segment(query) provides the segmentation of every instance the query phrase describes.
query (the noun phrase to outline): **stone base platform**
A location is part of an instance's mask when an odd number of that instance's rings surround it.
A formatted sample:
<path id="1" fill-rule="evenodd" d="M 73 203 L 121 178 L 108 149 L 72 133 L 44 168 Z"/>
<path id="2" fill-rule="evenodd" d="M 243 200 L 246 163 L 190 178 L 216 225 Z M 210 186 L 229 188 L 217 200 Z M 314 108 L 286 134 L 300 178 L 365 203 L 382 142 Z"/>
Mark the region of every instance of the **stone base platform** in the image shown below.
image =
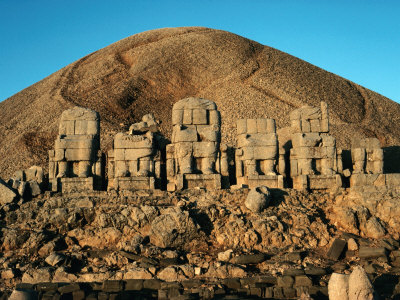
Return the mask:
<path id="1" fill-rule="evenodd" d="M 262 185 L 266 186 L 270 188 L 284 188 L 284 179 L 282 175 L 255 175 L 253 176 L 243 177 L 239 177 L 237 180 L 237 185 L 240 186 L 245 186 L 249 188 L 254 188 Z"/>
<path id="2" fill-rule="evenodd" d="M 400 174 L 398 173 L 394 173 L 392 174 L 355 174 L 351 175 L 350 180 L 350 186 L 351 188 L 356 187 L 371 186 L 382 187 L 393 187 L 400 186 Z"/>
<path id="3" fill-rule="evenodd" d="M 172 182 L 168 183 L 167 188 L 168 191 L 172 191 L 185 189 L 204 188 L 208 190 L 216 190 L 221 189 L 221 184 L 222 178 L 220 174 L 181 174 L 175 176 L 176 183 Z"/>
<path id="4" fill-rule="evenodd" d="M 89 191 L 93 191 L 95 190 L 94 179 L 93 177 L 84 178 L 74 177 L 72 178 L 55 178 L 50 180 L 49 182 L 49 186 L 50 190 L 54 192 L 71 193 L 76 193 Z"/>
<path id="5" fill-rule="evenodd" d="M 147 177 L 141 176 L 143 177 L 125 177 L 115 178 L 110 180 L 108 186 L 108 190 L 128 190 L 132 191 L 137 190 L 154 190 L 155 188 L 155 178 L 153 177 Z"/>
<path id="6" fill-rule="evenodd" d="M 339 174 L 333 175 L 300 175 L 293 178 L 293 188 L 299 190 L 327 190 L 342 187 L 342 180 Z"/>

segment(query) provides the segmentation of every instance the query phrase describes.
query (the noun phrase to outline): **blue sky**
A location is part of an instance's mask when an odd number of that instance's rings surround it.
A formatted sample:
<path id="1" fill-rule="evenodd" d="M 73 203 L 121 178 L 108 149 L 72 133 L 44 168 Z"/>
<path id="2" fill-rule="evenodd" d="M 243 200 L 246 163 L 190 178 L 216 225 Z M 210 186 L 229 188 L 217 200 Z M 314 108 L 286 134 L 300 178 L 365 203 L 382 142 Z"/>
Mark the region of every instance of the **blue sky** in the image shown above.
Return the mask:
<path id="1" fill-rule="evenodd" d="M 214 0 L 192 1 L 145 0 L 141 1 L 111 0 L 0 0 L 0 101 L 5 99 L 74 61 L 90 53 L 128 36 L 144 31 L 163 27 L 202 26 L 226 30 L 278 49 L 360 84 L 400 103 L 400 0 L 278 0 L 218 1 Z"/>

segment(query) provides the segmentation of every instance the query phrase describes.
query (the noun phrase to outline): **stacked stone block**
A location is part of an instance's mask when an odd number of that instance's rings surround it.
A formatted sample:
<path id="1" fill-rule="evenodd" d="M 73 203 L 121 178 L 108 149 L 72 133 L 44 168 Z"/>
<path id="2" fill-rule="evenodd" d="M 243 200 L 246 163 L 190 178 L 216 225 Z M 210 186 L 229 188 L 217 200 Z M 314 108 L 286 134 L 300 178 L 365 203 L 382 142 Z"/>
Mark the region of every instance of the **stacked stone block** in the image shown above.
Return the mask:
<path id="1" fill-rule="evenodd" d="M 224 179 L 228 178 L 227 147 L 220 144 L 220 127 L 221 123 L 219 111 L 217 109 L 216 104 L 212 101 L 200 98 L 187 98 L 181 100 L 174 104 L 172 112 L 172 120 L 173 128 L 171 144 L 167 146 L 167 178 L 168 182 L 167 189 L 170 191 L 186 188 L 202 187 L 212 189 L 218 189 L 222 187 Z"/>
<path id="2" fill-rule="evenodd" d="M 352 141 L 351 151 L 353 164 L 353 174 L 363 174 L 365 173 L 370 174 L 383 174 L 383 150 L 378 139 L 374 138 L 362 138 L 364 139 L 357 138 Z"/>
<path id="3" fill-rule="evenodd" d="M 52 191 L 71 192 L 76 192 L 101 188 L 102 176 L 102 171 L 100 145 L 100 118 L 98 113 L 90 109 L 79 107 L 75 107 L 62 112 L 59 128 L 59 134 L 55 142 L 55 149 L 49 151 L 49 183 Z"/>
<path id="4" fill-rule="evenodd" d="M 321 108 L 307 106 L 297 109 L 290 114 L 292 137 L 292 148 L 290 151 L 290 171 L 293 182 L 293 187 L 297 189 L 327 189 L 333 187 L 341 186 L 341 177 L 337 174 L 342 165 L 337 161 L 341 161 L 341 157 L 338 157 L 335 138 L 329 135 L 328 109 L 326 102 L 321 102 Z"/>
<path id="5" fill-rule="evenodd" d="M 275 119 L 259 118 L 261 119 L 239 119 L 237 122 L 237 149 L 235 153 L 237 182 L 238 186 L 247 186 L 251 188 L 263 185 L 274 188 L 284 188 L 283 176 L 276 173 L 285 169 L 283 156 L 279 159 L 278 146 L 278 141 L 276 133 Z M 278 160 L 280 170 L 277 170 Z"/>
<path id="6" fill-rule="evenodd" d="M 350 186 L 353 188 L 372 186 L 380 187 L 387 186 L 394 187 L 400 185 L 400 174 L 384 174 L 384 153 L 382 148 L 378 139 L 374 138 L 356 138 L 352 140 L 351 153 L 353 167 L 352 174 L 350 178 Z"/>
<path id="7" fill-rule="evenodd" d="M 157 146 L 155 135 L 158 131 L 157 123 L 151 113 L 143 117 L 141 122 L 133 124 L 130 128 L 128 133 L 119 133 L 115 135 L 113 150 L 108 151 L 108 170 L 109 180 L 108 189 L 124 190 L 153 189 L 160 187 L 161 175 L 160 164 L 161 166 L 161 159 L 160 150 Z"/>

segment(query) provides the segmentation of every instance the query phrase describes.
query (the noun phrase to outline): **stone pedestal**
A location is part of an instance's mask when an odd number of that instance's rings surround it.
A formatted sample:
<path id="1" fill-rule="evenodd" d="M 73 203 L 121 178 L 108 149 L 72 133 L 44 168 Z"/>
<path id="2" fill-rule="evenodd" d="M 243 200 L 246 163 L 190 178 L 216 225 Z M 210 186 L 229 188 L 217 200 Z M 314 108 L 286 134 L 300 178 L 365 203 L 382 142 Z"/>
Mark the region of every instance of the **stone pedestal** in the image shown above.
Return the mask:
<path id="1" fill-rule="evenodd" d="M 281 175 L 253 175 L 249 176 L 245 177 L 247 178 L 242 177 L 237 179 L 237 185 L 240 186 L 245 186 L 249 188 L 254 188 L 260 186 L 266 186 L 270 188 L 284 188 L 284 177 Z"/>
<path id="2" fill-rule="evenodd" d="M 151 190 L 155 189 L 155 181 L 154 177 L 147 177 L 141 176 L 143 177 L 124 177 L 114 178 L 112 184 L 112 188 L 116 190 L 128 190 L 132 191 L 137 190 Z"/>
<path id="3" fill-rule="evenodd" d="M 117 133 L 114 138 L 114 142 L 113 149 L 108 152 L 108 165 L 109 177 L 108 190 L 126 190 L 155 189 L 161 187 L 161 147 L 157 141 L 160 136 L 158 132 L 158 123 L 152 114 L 143 115 L 142 121 L 131 125 L 129 132 L 123 133 Z"/>
<path id="4" fill-rule="evenodd" d="M 174 104 L 172 112 L 172 120 L 173 128 L 171 144 L 167 146 L 166 153 L 167 163 L 166 167 L 167 171 L 167 190 L 172 191 L 188 188 L 196 188 L 219 189 L 225 185 L 229 184 L 229 177 L 227 157 L 227 146 L 220 143 L 220 115 L 214 102 L 212 101 L 200 98 L 187 98 L 181 100 Z"/>
<path id="5" fill-rule="evenodd" d="M 293 180 L 293 188 L 299 190 L 327 190 L 334 189 L 342 187 L 342 178 L 338 173 L 333 175 L 300 175 L 292 178 Z"/>
<path id="6" fill-rule="evenodd" d="M 65 192 L 78 191 L 98 189 L 102 188 L 103 179 L 102 160 L 102 154 L 100 150 L 100 118 L 98 113 L 89 109 L 80 107 L 75 107 L 62 112 L 59 128 L 59 134 L 55 142 L 54 150 L 49 150 L 49 175 L 50 189 L 53 191 Z M 76 189 L 72 186 L 76 184 Z"/>
<path id="7" fill-rule="evenodd" d="M 49 181 L 50 186 L 50 190 L 54 192 L 60 191 L 63 193 L 78 193 L 95 190 L 94 178 L 93 177 L 83 178 L 75 177 L 71 177 L 73 178 L 54 178 Z"/>
<path id="8" fill-rule="evenodd" d="M 180 174 L 176 176 L 176 182 L 167 186 L 168 191 L 173 191 L 185 189 L 189 189 L 202 188 L 210 190 L 214 190 L 221 189 L 221 182 L 222 182 L 220 174 Z"/>

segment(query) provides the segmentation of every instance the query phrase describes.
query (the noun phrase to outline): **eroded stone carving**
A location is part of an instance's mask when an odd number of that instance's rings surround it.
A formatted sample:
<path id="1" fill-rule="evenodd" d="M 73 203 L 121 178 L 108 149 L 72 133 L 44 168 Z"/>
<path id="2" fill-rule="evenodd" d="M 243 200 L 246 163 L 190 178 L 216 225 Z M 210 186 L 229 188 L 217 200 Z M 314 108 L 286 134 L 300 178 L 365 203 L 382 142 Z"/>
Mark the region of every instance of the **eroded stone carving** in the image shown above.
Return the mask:
<path id="1" fill-rule="evenodd" d="M 321 102 L 321 108 L 307 106 L 297 109 L 290 114 L 292 137 L 292 148 L 290 151 L 290 171 L 293 182 L 293 187 L 297 189 L 327 189 L 333 187 L 341 186 L 341 177 L 337 174 L 341 167 L 341 163 L 340 151 L 337 151 L 335 138 L 329 135 L 328 109 L 326 102 Z"/>
<path id="2" fill-rule="evenodd" d="M 49 181 L 51 190 L 65 192 L 89 190 L 97 189 L 101 187 L 102 175 L 100 144 L 100 118 L 98 113 L 90 109 L 79 107 L 75 107 L 62 112 L 59 128 L 59 134 L 55 142 L 55 149 L 49 151 Z"/>
<path id="3" fill-rule="evenodd" d="M 283 176 L 277 174 L 278 150 L 278 141 L 276 133 L 275 119 L 259 118 L 261 119 L 239 119 L 237 122 L 237 149 L 235 153 L 237 184 L 241 186 L 245 185 L 251 188 L 263 185 L 274 188 L 283 188 Z M 284 159 L 279 160 L 280 166 L 284 171 Z"/>
<path id="4" fill-rule="evenodd" d="M 127 133 L 119 133 L 115 135 L 114 142 L 114 149 L 108 152 L 108 162 L 109 180 L 108 189 L 126 190 L 147 189 L 152 189 L 159 188 L 161 179 L 160 162 L 160 147 L 157 141 L 158 124 L 152 114 L 148 114 L 142 117 L 142 122 L 136 123 L 132 125 Z"/>
<path id="5" fill-rule="evenodd" d="M 365 174 L 363 173 L 372 174 L 383 174 L 383 150 L 378 139 L 376 138 L 357 138 L 352 140 L 351 150 L 353 165 L 353 174 Z"/>
<path id="6" fill-rule="evenodd" d="M 168 181 L 167 190 L 172 191 L 178 189 L 200 187 L 215 189 L 221 188 L 221 175 L 228 178 L 227 147 L 220 144 L 220 115 L 215 103 L 212 101 L 200 98 L 186 98 L 174 104 L 172 112 L 172 120 L 173 128 L 171 144 L 167 146 L 167 177 Z"/>

